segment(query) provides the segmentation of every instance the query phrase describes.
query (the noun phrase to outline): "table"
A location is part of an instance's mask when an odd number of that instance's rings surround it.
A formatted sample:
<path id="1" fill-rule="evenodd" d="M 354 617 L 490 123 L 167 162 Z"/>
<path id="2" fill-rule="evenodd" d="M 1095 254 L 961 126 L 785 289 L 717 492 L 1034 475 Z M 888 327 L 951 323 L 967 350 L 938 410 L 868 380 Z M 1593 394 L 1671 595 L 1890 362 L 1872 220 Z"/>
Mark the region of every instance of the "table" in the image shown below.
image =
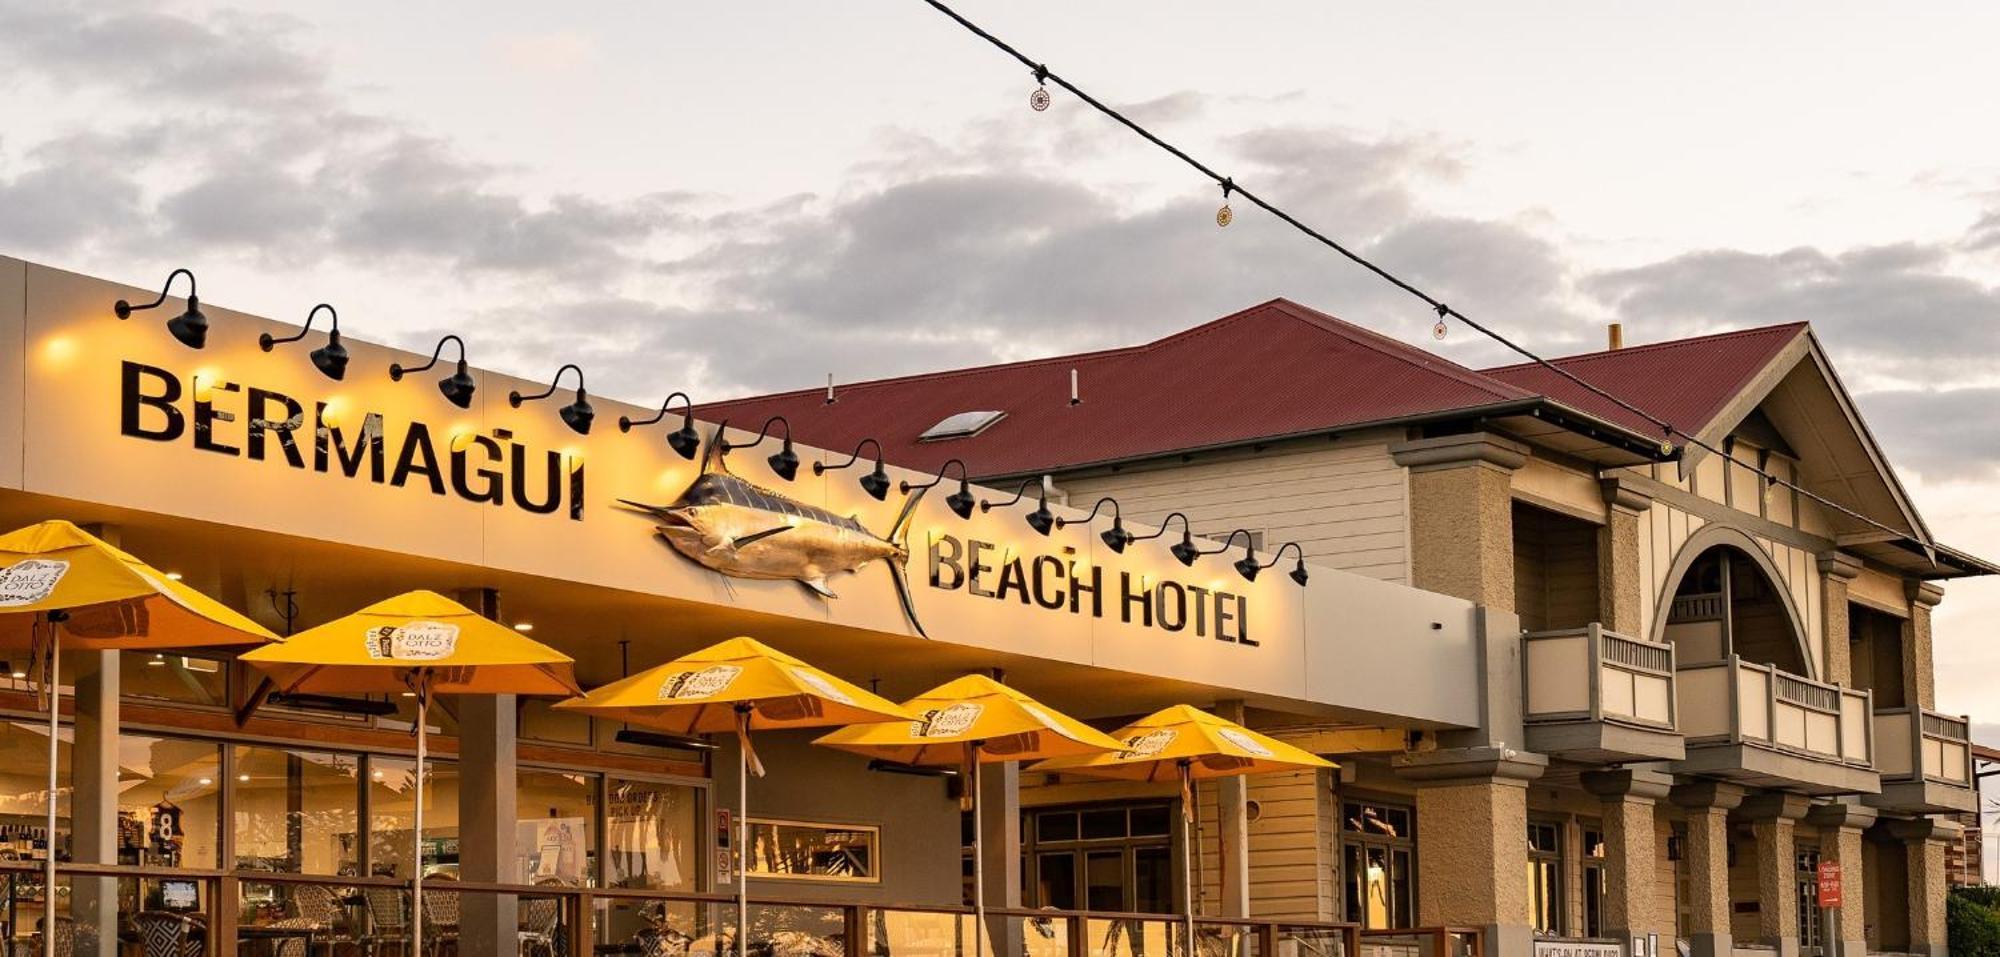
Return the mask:
<path id="1" fill-rule="evenodd" d="M 240 942 L 261 941 L 271 942 L 273 952 L 276 952 L 278 943 L 287 940 L 302 940 L 307 957 L 312 954 L 315 935 L 323 929 L 312 925 L 293 926 L 271 925 L 242 925 L 237 928 L 237 935 Z"/>

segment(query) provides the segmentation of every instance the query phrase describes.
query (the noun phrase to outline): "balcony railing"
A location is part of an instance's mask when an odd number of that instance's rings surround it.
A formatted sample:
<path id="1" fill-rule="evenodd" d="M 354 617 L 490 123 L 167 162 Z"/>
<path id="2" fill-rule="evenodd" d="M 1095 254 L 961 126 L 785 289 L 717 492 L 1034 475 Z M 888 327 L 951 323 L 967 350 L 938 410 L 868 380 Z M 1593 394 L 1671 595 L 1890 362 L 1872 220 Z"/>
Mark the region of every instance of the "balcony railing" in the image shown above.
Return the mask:
<path id="1" fill-rule="evenodd" d="M 1915 708 L 1879 710 L 1873 714 L 1874 733 L 1878 748 L 1877 767 L 1885 780 L 1924 781 L 1960 787 L 1971 787 L 1974 773 L 1969 738 L 1969 718 Z"/>
<path id="2" fill-rule="evenodd" d="M 1871 693 L 1816 681 L 1733 656 L 1726 660 L 1681 666 L 1677 674 L 1681 704 L 1680 729 L 1690 744 L 1716 742 L 1748 744 L 1857 769 L 1874 769 L 1875 761 Z"/>
<path id="3" fill-rule="evenodd" d="M 1680 594 L 1673 598 L 1669 610 L 1669 622 L 1718 621 L 1727 618 L 1722 592 Z"/>
<path id="4" fill-rule="evenodd" d="M 380 877 L 332 877 L 255 872 L 65 864 L 59 866 L 58 900 L 84 902 L 90 883 L 121 910 L 110 923 L 123 938 L 136 939 L 143 925 L 163 925 L 181 935 L 181 953 L 228 954 L 322 953 L 322 949 L 409 949 L 409 884 Z M 734 897 L 727 894 L 433 880 L 425 884 L 425 942 L 447 943 L 445 952 L 525 955 L 722 954 L 732 953 L 736 922 Z M 964 907 L 775 899 L 757 893 L 751 897 L 748 922 L 752 950 L 821 957 L 973 957 L 973 915 Z M 984 957 L 1005 951 L 1016 957 L 1187 957 L 1185 924 L 1174 915 L 990 908 Z M 1196 921 L 1193 957 L 1360 957 L 1365 951 L 1357 924 L 1202 917 Z M 1434 928 L 1396 932 L 1380 944 L 1409 944 L 1412 957 L 1481 957 L 1484 943 L 1477 928 Z M 59 913 L 59 942 L 95 939 L 89 918 Z M 0 864 L 0 880 L 40 887 L 40 865 Z M 12 940 L 39 947 L 38 922 L 24 914 L 21 926 L 8 928 Z M 165 907 L 168 883 L 195 891 L 176 911 Z"/>
<path id="5" fill-rule="evenodd" d="M 1672 645 L 1643 641 L 1605 630 L 1595 623 L 1584 628 L 1535 633 L 1524 636 L 1525 719 L 1531 724 L 1577 721 L 1611 721 L 1649 729 L 1672 731 L 1677 727 L 1674 650 Z"/>

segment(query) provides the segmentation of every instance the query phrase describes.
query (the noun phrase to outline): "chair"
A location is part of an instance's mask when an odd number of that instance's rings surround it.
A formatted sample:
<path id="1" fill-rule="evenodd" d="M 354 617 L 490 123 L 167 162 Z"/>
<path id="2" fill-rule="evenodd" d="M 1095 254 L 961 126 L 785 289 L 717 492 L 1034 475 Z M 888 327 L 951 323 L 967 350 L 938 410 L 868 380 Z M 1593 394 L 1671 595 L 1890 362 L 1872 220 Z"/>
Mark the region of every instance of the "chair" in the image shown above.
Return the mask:
<path id="1" fill-rule="evenodd" d="M 188 915 L 164 911 L 145 911 L 133 916 L 133 923 L 139 935 L 144 957 L 203 957 L 205 950 L 200 924 Z M 58 953 L 65 953 L 59 931 L 58 938 Z"/>
<path id="2" fill-rule="evenodd" d="M 408 955 L 411 938 L 409 919 L 402 889 L 387 887 L 370 887 L 365 890 L 364 898 L 369 920 L 369 930 L 362 942 L 369 957 L 378 957 L 386 944 L 392 952 L 401 955 Z"/>
<path id="3" fill-rule="evenodd" d="M 94 928 L 87 926 L 79 927 L 70 917 L 57 917 L 55 927 L 55 952 L 61 957 L 73 957 L 79 952 L 78 943 L 88 944 L 83 950 L 88 953 L 96 953 Z M 27 941 L 31 948 L 29 952 L 37 957 L 43 953 L 42 936 L 48 929 L 47 918 L 37 921 L 38 930 Z"/>
<path id="4" fill-rule="evenodd" d="M 558 933 L 560 918 L 560 901 L 552 896 L 527 899 L 522 906 L 522 925 L 519 935 L 521 957 L 564 957 L 559 950 L 561 945 Z"/>
<path id="5" fill-rule="evenodd" d="M 272 926 L 308 929 L 312 930 L 315 945 L 323 946 L 328 955 L 333 954 L 340 943 L 351 942 L 357 939 L 340 930 L 344 912 L 333 887 L 317 884 L 303 884 L 295 888 L 292 897 L 293 916 L 274 922 Z M 304 940 L 287 940 L 280 943 L 277 957 L 307 957 Z"/>
<path id="6" fill-rule="evenodd" d="M 427 889 L 423 891 L 424 947 L 427 954 L 433 955 L 457 952 L 457 941 L 460 918 L 460 892 L 452 890 L 437 890 Z"/>

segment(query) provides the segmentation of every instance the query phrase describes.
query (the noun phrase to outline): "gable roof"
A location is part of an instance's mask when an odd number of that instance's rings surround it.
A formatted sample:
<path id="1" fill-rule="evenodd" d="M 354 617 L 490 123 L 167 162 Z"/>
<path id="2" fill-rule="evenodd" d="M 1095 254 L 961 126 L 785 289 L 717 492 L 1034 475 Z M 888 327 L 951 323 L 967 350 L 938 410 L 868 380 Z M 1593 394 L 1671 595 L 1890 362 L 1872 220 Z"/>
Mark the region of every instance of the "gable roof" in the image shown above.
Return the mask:
<path id="1" fill-rule="evenodd" d="M 1551 359 L 1549 363 L 1617 396 L 1680 430 L 1708 438 L 1703 432 L 1784 352 L 1805 337 L 1808 325 L 1798 322 L 1701 336 Z M 1530 362 L 1481 370 L 1484 374 L 1524 390 L 1558 399 L 1579 409 L 1656 436 L 1659 427 L 1538 364 Z"/>
<path id="2" fill-rule="evenodd" d="M 728 418 L 753 429 L 771 415 L 784 415 L 800 440 L 831 449 L 851 449 L 868 436 L 881 441 L 886 459 L 908 467 L 934 471 L 952 456 L 966 460 L 975 476 L 1020 475 L 1438 414 L 1529 402 L 1534 394 L 1403 343 L 1289 301 L 1278 298 L 1153 342 L 1127 348 L 839 386 L 830 406 L 822 390 L 805 390 L 704 405 L 696 410 L 704 419 Z M 918 436 L 951 415 L 978 410 L 1004 411 L 1005 416 L 969 438 L 925 442 Z M 1070 372 L 1076 371 L 1081 402 L 1070 404 Z"/>

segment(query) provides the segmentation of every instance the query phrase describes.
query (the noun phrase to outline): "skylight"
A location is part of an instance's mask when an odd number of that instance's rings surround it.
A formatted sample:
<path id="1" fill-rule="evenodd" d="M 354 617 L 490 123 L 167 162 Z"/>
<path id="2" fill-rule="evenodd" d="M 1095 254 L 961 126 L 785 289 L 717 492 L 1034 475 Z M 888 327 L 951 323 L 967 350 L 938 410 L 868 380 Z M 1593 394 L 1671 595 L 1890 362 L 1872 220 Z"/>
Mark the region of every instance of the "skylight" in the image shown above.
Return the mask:
<path id="1" fill-rule="evenodd" d="M 919 441 L 937 441 L 975 436 L 1006 416 L 1005 411 L 969 411 L 950 415 L 920 434 Z"/>

